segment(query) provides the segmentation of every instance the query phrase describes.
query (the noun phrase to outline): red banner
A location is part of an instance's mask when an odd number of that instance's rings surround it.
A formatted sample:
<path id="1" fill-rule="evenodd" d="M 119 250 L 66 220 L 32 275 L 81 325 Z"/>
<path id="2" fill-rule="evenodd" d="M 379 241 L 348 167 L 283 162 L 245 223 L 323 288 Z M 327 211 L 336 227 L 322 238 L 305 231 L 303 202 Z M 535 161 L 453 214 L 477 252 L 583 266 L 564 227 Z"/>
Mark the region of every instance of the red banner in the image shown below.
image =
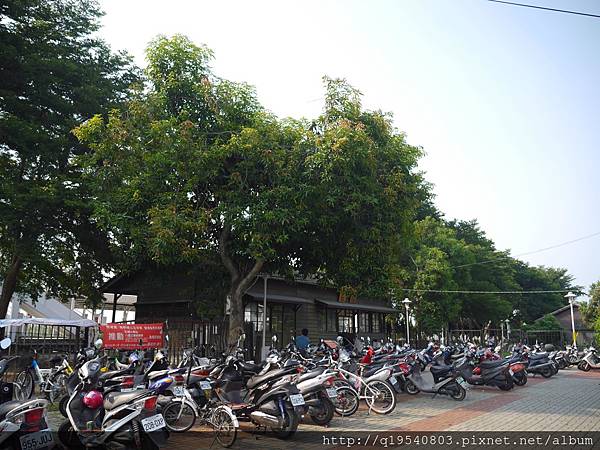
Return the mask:
<path id="1" fill-rule="evenodd" d="M 121 349 L 126 350 L 159 348 L 163 348 L 163 323 L 153 323 L 149 324 L 109 324 L 99 326 L 102 333 L 103 347 L 109 349 Z"/>

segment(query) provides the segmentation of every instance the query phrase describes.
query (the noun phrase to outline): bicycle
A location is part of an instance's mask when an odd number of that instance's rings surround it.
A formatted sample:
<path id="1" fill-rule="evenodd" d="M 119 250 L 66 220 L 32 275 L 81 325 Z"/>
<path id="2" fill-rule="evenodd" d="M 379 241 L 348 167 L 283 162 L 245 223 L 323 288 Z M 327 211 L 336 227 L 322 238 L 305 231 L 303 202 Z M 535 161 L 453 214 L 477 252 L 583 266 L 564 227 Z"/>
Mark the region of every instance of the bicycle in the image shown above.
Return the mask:
<path id="1" fill-rule="evenodd" d="M 73 369 L 69 363 L 66 356 L 52 358 L 50 362 L 54 364 L 59 362 L 61 363 L 52 368 L 48 369 L 44 369 L 40 368 L 37 360 L 38 356 L 37 350 L 33 349 L 32 364 L 19 373 L 16 378 L 16 382 L 19 386 L 23 399 L 29 399 L 33 396 L 36 383 L 40 388 L 40 392 L 52 403 L 66 393 L 66 383 L 69 376 L 73 373 Z"/>
<path id="2" fill-rule="evenodd" d="M 191 372 L 195 359 L 189 356 L 186 385 L 182 386 L 174 386 L 173 391 L 175 397 L 163 408 L 162 412 L 167 428 L 173 432 L 186 432 L 195 425 L 196 421 L 201 425 L 208 425 L 214 433 L 214 440 L 218 441 L 220 445 L 227 448 L 232 446 L 236 441 L 239 424 L 238 419 L 229 407 L 212 397 L 211 393 L 212 387 L 209 381 L 197 380 L 197 376 L 194 377 L 199 389 L 193 389 L 200 395 L 199 399 L 194 398 L 187 386 L 192 378 Z M 201 407 L 198 402 L 203 403 Z"/>
<path id="3" fill-rule="evenodd" d="M 393 387 L 387 380 L 393 378 L 391 368 L 384 367 L 365 380 L 362 376 L 362 367 L 358 369 L 359 374 L 345 369 L 341 366 L 350 361 L 349 355 L 342 349 L 339 353 L 339 359 L 334 370 L 338 373 L 339 378 L 335 381 L 336 389 L 338 396 L 335 401 L 336 413 L 342 416 L 348 416 L 353 414 L 358 410 L 359 404 L 359 400 L 364 400 L 369 407 L 369 411 L 373 410 L 376 414 L 388 414 L 393 411 L 396 405 L 396 399 Z M 330 355 L 330 362 L 332 366 L 336 365 Z"/>

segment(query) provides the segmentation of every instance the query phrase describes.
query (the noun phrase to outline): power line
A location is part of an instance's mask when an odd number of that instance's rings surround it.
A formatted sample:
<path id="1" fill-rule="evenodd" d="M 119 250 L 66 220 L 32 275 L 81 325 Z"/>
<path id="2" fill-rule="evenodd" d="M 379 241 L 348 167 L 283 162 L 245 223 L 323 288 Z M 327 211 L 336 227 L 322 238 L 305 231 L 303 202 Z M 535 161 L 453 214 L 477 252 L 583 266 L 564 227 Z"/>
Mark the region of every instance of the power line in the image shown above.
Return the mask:
<path id="1" fill-rule="evenodd" d="M 584 236 L 568 241 L 564 242 L 551 246 L 528 252 L 522 253 L 516 255 L 493 259 L 477 262 L 454 266 L 449 268 L 459 268 L 493 263 L 496 262 L 508 260 L 524 256 L 535 254 L 564 246 L 600 235 L 600 231 Z"/>
<path id="2" fill-rule="evenodd" d="M 593 14 L 580 12 L 569 10 L 565 10 L 552 8 L 533 5 L 524 4 L 499 0 L 487 0 L 493 2 L 516 6 L 526 7 L 536 9 L 545 10 L 564 13 L 584 16 L 598 18 L 600 18 L 600 15 Z"/>
<path id="3" fill-rule="evenodd" d="M 440 293 L 448 293 L 471 294 L 506 294 L 510 295 L 519 294 L 537 294 L 560 293 L 566 293 L 574 289 L 554 290 L 543 290 L 521 291 L 479 291 L 457 290 L 439 290 L 421 289 L 401 288 L 400 290 L 408 292 Z"/>

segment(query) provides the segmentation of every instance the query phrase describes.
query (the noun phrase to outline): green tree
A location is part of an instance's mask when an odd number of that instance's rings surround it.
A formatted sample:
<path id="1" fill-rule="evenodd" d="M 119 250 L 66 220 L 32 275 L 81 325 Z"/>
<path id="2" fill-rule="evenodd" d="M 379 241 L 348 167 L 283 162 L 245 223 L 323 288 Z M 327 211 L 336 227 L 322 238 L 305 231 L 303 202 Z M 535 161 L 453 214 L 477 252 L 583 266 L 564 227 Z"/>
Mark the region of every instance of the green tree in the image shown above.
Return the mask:
<path id="1" fill-rule="evenodd" d="M 86 150 L 71 134 L 72 129 L 84 119 L 119 103 L 136 77 L 128 58 L 121 54 L 113 54 L 105 43 L 92 35 L 98 30 L 101 13 L 96 2 L 89 0 L 7 0 L 0 5 L 0 275 L 3 282 L 0 298 L 0 317 L 5 317 L 8 305 L 15 290 L 36 297 L 44 291 L 61 298 L 84 295 L 91 299 L 99 298 L 93 287 L 101 278 L 101 270 L 109 257 L 104 236 L 90 219 L 86 198 L 88 194 L 70 163 L 74 156 Z"/>
<path id="2" fill-rule="evenodd" d="M 217 256 L 229 273 L 231 306 L 229 341 L 233 343 L 243 328 L 242 295 L 261 271 L 312 275 L 334 285 L 388 293 L 392 275 L 399 273 L 394 251 L 402 245 L 403 232 L 409 229 L 419 200 L 416 193 L 424 186 L 415 168 L 421 150 L 406 144 L 404 136 L 393 128 L 390 115 L 362 110 L 359 93 L 342 80 L 325 79 L 326 101 L 325 113 L 313 122 L 275 118 L 261 107 L 251 87 L 215 77 L 209 65 L 213 53 L 181 36 L 156 38 L 148 47 L 147 88 L 122 111 L 113 111 L 107 120 L 97 116 L 76 130 L 77 136 L 95 151 L 82 161 L 95 194 L 95 216 L 121 253 L 125 266 L 132 270 L 143 264 L 171 265 L 182 261 L 194 266 Z"/>
<path id="3" fill-rule="evenodd" d="M 523 330 L 562 330 L 562 326 L 555 316 L 548 314 L 534 321 L 533 323 L 523 326 Z"/>
<path id="4" fill-rule="evenodd" d="M 598 318 L 600 318 L 600 281 L 591 284 L 588 295 L 589 296 L 589 300 L 587 304 L 582 304 L 580 307 L 582 313 L 582 317 L 585 323 L 590 326 L 593 326 L 598 323 Z"/>

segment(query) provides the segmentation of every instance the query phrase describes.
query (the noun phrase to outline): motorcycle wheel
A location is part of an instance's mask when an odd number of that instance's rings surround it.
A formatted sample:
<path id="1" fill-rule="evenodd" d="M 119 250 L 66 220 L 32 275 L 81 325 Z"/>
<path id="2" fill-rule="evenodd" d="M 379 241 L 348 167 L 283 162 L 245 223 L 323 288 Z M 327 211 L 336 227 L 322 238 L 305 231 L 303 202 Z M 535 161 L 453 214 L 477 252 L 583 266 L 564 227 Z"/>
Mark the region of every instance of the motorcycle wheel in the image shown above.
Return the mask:
<path id="1" fill-rule="evenodd" d="M 235 443 L 237 436 L 237 428 L 234 423 L 233 418 L 228 414 L 226 410 L 219 406 L 212 415 L 211 421 L 216 440 L 217 440 L 222 447 L 229 448 Z"/>
<path id="2" fill-rule="evenodd" d="M 514 386 L 512 377 L 511 376 L 507 374 L 506 381 L 505 383 L 498 385 L 498 387 L 500 390 L 507 391 L 511 390 Z"/>
<path id="3" fill-rule="evenodd" d="M 324 426 L 330 423 L 334 415 L 335 411 L 335 407 L 331 400 L 327 398 L 321 398 L 321 406 L 318 413 L 310 416 L 313 422 L 317 425 Z"/>
<path id="4" fill-rule="evenodd" d="M 549 378 L 554 375 L 554 369 L 551 367 L 546 367 L 539 373 L 545 378 Z"/>
<path id="5" fill-rule="evenodd" d="M 292 438 L 297 430 L 299 423 L 299 418 L 296 414 L 293 409 L 286 408 L 285 411 L 286 415 L 284 424 L 282 428 L 270 428 L 276 437 L 280 439 L 285 440 Z"/>
<path id="6" fill-rule="evenodd" d="M 458 387 L 458 392 L 453 392 L 451 395 L 451 396 L 454 400 L 461 401 L 465 399 L 466 395 L 466 390 L 461 386 L 457 383 L 456 384 L 457 389 Z"/>
<path id="7" fill-rule="evenodd" d="M 527 375 L 525 371 L 520 371 L 522 372 L 517 372 L 513 377 L 513 381 L 516 385 L 521 386 L 527 385 L 526 384 L 528 379 Z"/>
<path id="8" fill-rule="evenodd" d="M 358 410 L 359 406 L 359 398 L 357 393 L 352 387 L 348 386 L 340 386 L 335 388 L 338 394 L 334 401 L 335 411 L 338 415 L 346 417 L 354 414 Z"/>
<path id="9" fill-rule="evenodd" d="M 85 446 L 80 441 L 76 431 L 73 428 L 69 420 L 62 423 L 59 427 L 57 433 L 59 441 L 63 447 L 67 449 L 78 450 L 85 450 Z"/>
<path id="10" fill-rule="evenodd" d="M 562 370 L 567 368 L 568 367 L 568 363 L 564 358 L 560 360 L 559 359 L 558 368 Z"/>
<path id="11" fill-rule="evenodd" d="M 578 369 L 584 371 L 584 372 L 588 372 L 591 368 L 587 361 L 581 361 L 578 365 Z"/>
<path id="12" fill-rule="evenodd" d="M 192 428 L 196 421 L 196 415 L 193 407 L 185 402 L 171 402 L 163 408 L 162 412 L 167 430 L 179 433 L 187 431 Z"/>
<path id="13" fill-rule="evenodd" d="M 407 380 L 405 386 L 405 392 L 411 395 L 415 395 L 419 393 L 420 391 L 416 386 L 411 380 Z"/>
<path id="14" fill-rule="evenodd" d="M 367 383 L 365 391 L 366 398 L 366 402 L 370 409 L 379 414 L 388 414 L 394 410 L 396 405 L 396 399 L 393 387 L 386 381 L 374 380 Z"/>
<path id="15" fill-rule="evenodd" d="M 65 395 L 60 399 L 59 404 L 59 411 L 63 417 L 68 418 L 66 409 L 69 398 L 70 398 L 69 395 Z"/>

